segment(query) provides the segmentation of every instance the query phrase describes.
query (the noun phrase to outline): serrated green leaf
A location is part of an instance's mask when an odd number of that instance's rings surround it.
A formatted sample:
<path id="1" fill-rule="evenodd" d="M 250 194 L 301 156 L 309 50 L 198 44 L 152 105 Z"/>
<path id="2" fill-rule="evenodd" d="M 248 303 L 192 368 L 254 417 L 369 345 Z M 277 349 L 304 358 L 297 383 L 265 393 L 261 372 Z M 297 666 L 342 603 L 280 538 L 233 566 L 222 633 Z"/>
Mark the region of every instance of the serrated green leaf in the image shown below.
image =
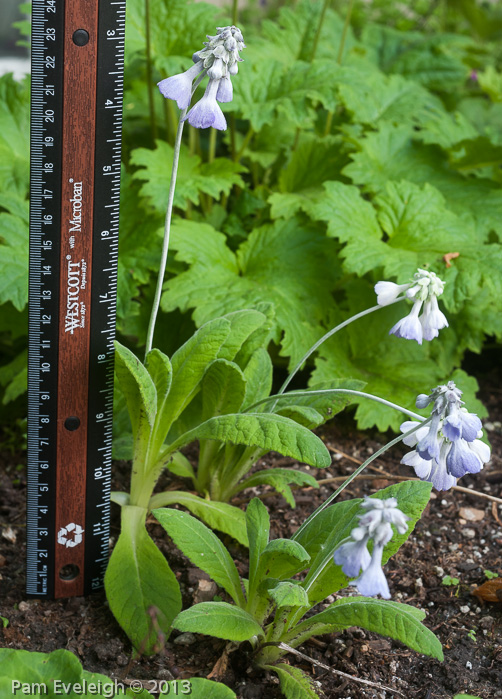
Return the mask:
<path id="1" fill-rule="evenodd" d="M 248 640 L 254 636 L 263 636 L 263 630 L 253 617 L 243 609 L 224 602 L 204 602 L 195 605 L 179 614 L 174 621 L 174 627 L 180 630 L 200 633 L 238 642 Z"/>
<path id="2" fill-rule="evenodd" d="M 181 608 L 181 595 L 178 583 L 166 560 L 149 536 L 145 528 L 146 509 L 132 506 L 123 506 L 121 512 L 121 532 L 108 564 L 105 576 L 105 589 L 110 608 L 117 620 L 136 648 L 145 654 L 154 653 L 157 641 L 157 633 L 153 627 L 148 612 L 151 607 L 155 607 L 158 626 L 164 633 L 168 633 L 173 619 Z"/>
<path id="3" fill-rule="evenodd" d="M 0 79 L 0 189 L 4 192 L 14 192 L 22 198 L 26 196 L 29 186 L 29 151 L 30 115 L 29 104 L 30 97 L 29 78 L 17 83 L 10 74 L 5 74 Z"/>
<path id="4" fill-rule="evenodd" d="M 17 216 L 6 213 L 0 213 L 0 305 L 9 301 L 20 311 L 24 308 L 28 300 L 28 223 Z"/>
<path id="5" fill-rule="evenodd" d="M 204 521 L 212 528 L 223 532 L 231 536 L 244 546 L 248 546 L 248 540 L 246 529 L 245 513 L 240 509 L 227 503 L 204 499 L 194 494 L 182 491 L 167 491 L 153 495 L 150 501 L 149 508 L 154 509 L 173 504 L 181 504 L 196 516 Z"/>
<path id="6" fill-rule="evenodd" d="M 153 513 L 156 518 L 183 553 L 197 566 L 206 572 L 217 584 L 225 589 L 237 605 L 244 606 L 245 602 L 237 569 L 227 550 L 213 532 L 192 516 L 180 511 L 164 508 L 154 510 Z"/>
<path id="7" fill-rule="evenodd" d="M 171 246 L 178 251 L 175 259 L 189 263 L 189 269 L 169 281 L 162 299 L 162 309 L 169 311 L 177 307 L 183 311 L 196 307 L 193 317 L 197 325 L 209 319 L 233 310 L 253 307 L 264 301 L 275 305 L 274 339 L 278 344 L 284 331 L 281 354 L 291 356 L 291 363 L 300 360 L 306 350 L 319 339 L 319 324 L 326 320 L 326 300 L 337 274 L 337 265 L 333 249 L 323 234 L 314 228 L 302 225 L 294 219 L 255 229 L 235 254 L 227 247 L 225 237 L 206 225 L 187 221 L 174 224 Z"/>
<path id="8" fill-rule="evenodd" d="M 196 155 L 190 153 L 188 147 L 181 145 L 180 162 L 177 176 L 174 200 L 174 206 L 185 209 L 189 201 L 197 206 L 201 192 L 217 199 L 222 194 L 228 195 L 233 185 L 244 187 L 244 183 L 239 173 L 245 171 L 244 166 L 227 159 L 217 158 L 210 164 L 201 164 L 201 159 Z M 146 182 L 142 186 L 140 192 L 142 196 L 147 197 L 158 213 L 166 211 L 173 158 L 173 148 L 164 141 L 157 140 L 155 150 L 140 148 L 134 150 L 131 155 L 131 164 L 140 168 L 133 173 L 133 178 Z"/>
<path id="9" fill-rule="evenodd" d="M 408 605 L 387 601 L 361 597 L 339 599 L 324 611 L 301 623 L 286 636 L 286 643 L 290 642 L 297 643 L 299 639 L 304 638 L 312 631 L 314 636 L 357 626 L 400 641 L 418 652 L 443 660 L 443 654 L 441 644 L 435 635 L 424 626 L 419 620 L 424 618 L 425 614 Z"/>

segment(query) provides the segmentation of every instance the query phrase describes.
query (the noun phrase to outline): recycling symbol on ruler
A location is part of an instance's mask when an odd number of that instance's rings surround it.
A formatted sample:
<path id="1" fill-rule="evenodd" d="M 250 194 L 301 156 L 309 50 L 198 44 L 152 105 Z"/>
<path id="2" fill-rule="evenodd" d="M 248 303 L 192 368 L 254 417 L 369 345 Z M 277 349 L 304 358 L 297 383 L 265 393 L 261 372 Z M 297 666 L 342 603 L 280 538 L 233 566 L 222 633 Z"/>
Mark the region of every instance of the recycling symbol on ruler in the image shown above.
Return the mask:
<path id="1" fill-rule="evenodd" d="M 82 535 L 84 531 L 80 525 L 74 523 L 70 523 L 65 526 L 61 528 L 58 533 L 57 538 L 58 543 L 68 548 L 77 546 L 81 543 L 83 538 Z"/>

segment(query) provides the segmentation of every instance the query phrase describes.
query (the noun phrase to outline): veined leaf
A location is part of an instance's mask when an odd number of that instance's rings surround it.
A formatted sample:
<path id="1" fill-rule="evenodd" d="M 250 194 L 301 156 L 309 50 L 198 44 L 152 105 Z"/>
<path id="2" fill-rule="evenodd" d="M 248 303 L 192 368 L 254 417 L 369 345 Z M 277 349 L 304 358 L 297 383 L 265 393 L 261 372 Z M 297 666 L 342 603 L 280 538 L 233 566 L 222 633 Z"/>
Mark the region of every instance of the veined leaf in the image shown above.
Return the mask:
<path id="1" fill-rule="evenodd" d="M 246 391 L 246 380 L 238 365 L 225 359 L 215 359 L 208 367 L 202 381 L 202 420 L 204 421 L 219 415 L 238 412 L 243 402 Z"/>
<path id="2" fill-rule="evenodd" d="M 337 600 L 324 611 L 303 622 L 293 629 L 286 637 L 285 642 L 296 644 L 310 635 L 318 635 L 357 626 L 400 641 L 418 652 L 443 660 L 443 656 L 441 644 L 435 635 L 424 626 L 420 620 L 424 618 L 425 614 L 408 605 L 394 602 L 362 597 L 356 597 Z"/>
<path id="3" fill-rule="evenodd" d="M 175 352 L 171 359 L 173 374 L 172 384 L 167 405 L 165 406 L 163 419 L 166 425 L 171 424 L 177 419 L 199 390 L 202 379 L 209 363 L 216 359 L 218 353 L 230 330 L 230 322 L 223 318 L 217 318 L 202 326 L 184 345 Z"/>
<path id="4" fill-rule="evenodd" d="M 279 677 L 281 690 L 288 699 L 318 699 L 319 695 L 315 690 L 313 682 L 303 671 L 296 667 L 284 663 L 280 663 L 272 666 L 265 666 L 268 670 L 276 673 Z"/>
<path id="5" fill-rule="evenodd" d="M 0 213 L 0 304 L 11 301 L 17 310 L 21 311 L 28 302 L 28 226 L 27 222 L 18 217 L 8 213 Z"/>
<path id="6" fill-rule="evenodd" d="M 254 636 L 263 636 L 263 631 L 261 627 L 250 614 L 243 609 L 224 602 L 204 602 L 195 605 L 179 614 L 174 621 L 174 625 L 178 630 L 205 634 L 232 641 L 241 642 L 250 639 Z"/>
<path id="7" fill-rule="evenodd" d="M 268 352 L 265 348 L 262 347 L 255 350 L 247 362 L 243 372 L 246 380 L 246 392 L 242 410 L 244 410 L 251 405 L 260 400 L 269 396 L 272 388 L 273 374 L 273 368 L 272 361 Z"/>
<path id="8" fill-rule="evenodd" d="M 217 158 L 211 163 L 202 164 L 199 156 L 192 154 L 186 146 L 182 145 L 181 148 L 174 207 L 185 208 L 189 202 L 198 205 L 201 191 L 216 199 L 222 194 L 228 195 L 233 185 L 244 187 L 244 183 L 239 173 L 245 171 L 245 167 L 229 159 Z M 137 179 L 145 182 L 140 191 L 141 195 L 148 198 L 158 212 L 165 212 L 166 208 L 173 160 L 173 149 L 166 141 L 156 140 L 156 150 L 141 148 L 135 149 L 131 155 L 131 163 L 139 168 L 132 176 Z"/>
<path id="9" fill-rule="evenodd" d="M 211 318 L 237 309 L 255 307 L 264 301 L 274 304 L 276 312 L 273 335 L 274 342 L 283 344 L 281 354 L 291 356 L 291 363 L 299 361 L 305 352 L 320 337 L 319 324 L 326 321 L 326 298 L 332 288 L 338 272 L 335 250 L 317 228 L 302 225 L 295 218 L 255 229 L 234 254 L 226 244 L 226 238 L 207 225 L 191 221 L 177 222 L 173 227 L 171 246 L 177 250 L 176 260 L 188 262 L 189 269 L 169 281 L 162 299 L 162 309 L 169 311 L 177 307 L 184 311 L 195 306 L 194 319 L 197 326 Z"/>
<path id="10" fill-rule="evenodd" d="M 269 594 L 278 608 L 285 607 L 303 607 L 309 605 L 308 595 L 299 582 L 287 581 L 281 581 L 273 588 L 269 590 Z"/>
<path id="11" fill-rule="evenodd" d="M 145 527 L 146 509 L 132 506 L 123 506 L 121 512 L 121 532 L 108 564 L 105 577 L 105 589 L 110 607 L 115 617 L 136 648 L 145 654 L 155 653 L 157 633 L 152 626 L 148 612 L 151 606 L 155 608 L 158 626 L 164 633 L 168 633 L 173 619 L 181 608 L 181 595 L 178 583 L 166 560 L 149 536 Z"/>
<path id="12" fill-rule="evenodd" d="M 127 404 L 128 411 L 131 422 L 135 446 L 134 458 L 143 463 L 150 434 L 156 418 L 157 398 L 155 386 L 146 368 L 132 352 L 116 341 L 115 346 L 115 372 Z"/>
<path id="13" fill-rule="evenodd" d="M 192 516 L 177 510 L 164 508 L 154 510 L 153 513 L 156 518 L 183 553 L 197 566 L 206 572 L 219 586 L 223 587 L 237 604 L 243 607 L 245 602 L 237 569 L 229 553 L 215 534 L 203 524 Z"/>
<path id="14" fill-rule="evenodd" d="M 278 415 L 263 413 L 246 413 L 222 415 L 210 419 L 184 434 L 174 443 L 170 445 L 169 450 L 175 450 L 197 439 L 209 439 L 262 448 L 271 451 L 277 451 L 285 456 L 289 456 L 309 465 L 325 468 L 331 463 L 329 452 L 321 440 L 309 430 L 287 418 Z"/>
<path id="15" fill-rule="evenodd" d="M 207 500 L 194 494 L 182 491 L 167 491 L 153 495 L 150 501 L 149 508 L 154 509 L 174 504 L 182 505 L 195 515 L 204 521 L 211 527 L 231 536 L 245 546 L 249 545 L 246 530 L 245 513 L 239 508 L 226 503 L 212 500 Z"/>

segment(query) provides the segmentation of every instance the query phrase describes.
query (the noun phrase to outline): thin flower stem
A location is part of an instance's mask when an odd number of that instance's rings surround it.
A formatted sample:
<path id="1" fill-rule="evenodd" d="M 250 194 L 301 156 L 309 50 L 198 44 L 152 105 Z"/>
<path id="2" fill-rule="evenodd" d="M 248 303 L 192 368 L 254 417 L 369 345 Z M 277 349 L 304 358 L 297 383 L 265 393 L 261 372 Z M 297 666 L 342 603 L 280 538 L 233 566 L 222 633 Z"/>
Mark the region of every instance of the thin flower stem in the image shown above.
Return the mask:
<path id="1" fill-rule="evenodd" d="M 357 314 L 344 321 L 340 324 L 330 330 L 311 347 L 298 363 L 294 369 L 289 375 L 281 387 L 278 393 L 282 395 L 296 374 L 300 369 L 304 363 L 313 353 L 318 347 L 333 335 L 354 321 L 384 307 L 382 306 L 376 305 Z M 402 300 L 406 297 L 400 296 L 392 302 L 386 305 L 385 307 Z"/>
<path id="2" fill-rule="evenodd" d="M 190 106 L 190 103 L 180 114 L 173 152 L 173 162 L 171 174 L 171 178 L 168 195 L 168 201 L 165 220 L 163 244 L 156 289 L 147 334 L 145 357 L 151 351 L 153 343 L 153 338 L 160 302 L 167 261 L 173 205 L 182 136 L 186 116 Z M 195 81 L 192 88 L 192 97 L 200 83 L 206 75 L 207 71 L 204 70 Z"/>
<path id="3" fill-rule="evenodd" d="M 350 3 L 346 15 L 337 57 L 337 64 L 341 66 L 345 44 L 349 26 L 354 4 L 354 0 L 350 0 Z M 324 133 L 326 137 L 331 131 L 332 122 L 334 114 L 334 110 L 330 110 L 328 113 Z"/>
<path id="4" fill-rule="evenodd" d="M 214 161 L 215 157 L 216 148 L 217 130 L 213 128 L 210 128 L 209 141 L 208 163 L 210 164 Z"/>
<path id="5" fill-rule="evenodd" d="M 316 53 L 320 36 L 321 35 L 322 27 L 324 21 L 325 15 L 329 5 L 331 4 L 331 0 L 324 0 L 324 1 L 320 16 L 319 21 L 314 39 L 313 45 L 312 52 L 310 59 L 311 63 L 314 60 Z"/>
<path id="6" fill-rule="evenodd" d="M 252 411 L 258 406 L 272 400 L 276 400 L 276 404 L 282 398 L 286 398 L 321 395 L 329 395 L 338 393 L 364 397 L 387 406 L 395 409 L 411 417 L 420 421 L 425 421 L 424 417 L 399 405 L 378 396 L 364 392 L 350 389 L 345 389 L 342 388 L 338 389 L 309 390 L 299 391 L 293 391 L 286 394 L 275 394 L 256 402 L 247 408 L 244 412 L 248 412 Z"/>
<path id="7" fill-rule="evenodd" d="M 243 141 L 241 146 L 234 159 L 235 162 L 238 162 L 242 156 L 245 150 L 254 134 L 254 129 L 250 126 L 249 129 Z"/>
<path id="8" fill-rule="evenodd" d="M 150 122 L 151 133 L 153 142 L 157 137 L 157 128 L 156 124 L 154 102 L 153 81 L 152 74 L 153 74 L 152 65 L 150 32 L 150 23 L 149 0 L 145 0 L 145 22 L 146 44 L 146 72 L 148 95 Z"/>
<path id="9" fill-rule="evenodd" d="M 428 418 L 415 427 L 408 431 L 398 436 L 379 449 L 370 457 L 359 466 L 330 497 L 309 516 L 303 523 L 291 538 L 295 540 L 314 518 L 322 512 L 352 481 L 358 475 L 373 461 L 390 448 L 414 433 L 426 424 L 431 422 L 432 418 Z"/>
<path id="10" fill-rule="evenodd" d="M 232 13 L 232 23 L 235 27 L 236 26 L 238 22 L 238 0 L 233 0 Z"/>
<path id="11" fill-rule="evenodd" d="M 154 331 L 159 308 L 167 260 L 169 244 L 172 213 L 181 142 L 184 125 L 184 118 L 188 110 L 188 107 L 181 112 L 174 145 L 172 172 L 168 196 L 168 201 L 165 220 L 164 235 L 158 278 L 147 335 L 145 357 L 152 349 Z"/>

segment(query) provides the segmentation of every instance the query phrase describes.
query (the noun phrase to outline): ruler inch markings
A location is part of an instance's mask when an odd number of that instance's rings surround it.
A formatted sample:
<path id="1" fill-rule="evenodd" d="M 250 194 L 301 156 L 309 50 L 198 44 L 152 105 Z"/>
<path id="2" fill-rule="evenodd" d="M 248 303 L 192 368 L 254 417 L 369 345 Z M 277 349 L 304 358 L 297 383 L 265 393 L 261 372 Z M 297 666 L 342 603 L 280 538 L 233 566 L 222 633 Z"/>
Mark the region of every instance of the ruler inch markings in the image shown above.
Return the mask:
<path id="1" fill-rule="evenodd" d="M 112 424 L 113 388 L 113 345 L 115 322 L 117 256 L 102 235 L 105 221 L 109 220 L 109 241 L 117 238 L 118 205 L 107 183 L 120 186 L 120 168 L 112 180 L 103 176 L 101 159 L 106 152 L 107 164 L 120 164 L 121 99 L 114 89 L 122 90 L 125 0 L 112 3 L 106 0 L 32 0 L 32 62 L 30 212 L 27 522 L 27 595 L 37 597 L 67 597 L 86 594 L 102 587 L 108 551 L 111 460 L 109 442 Z M 109 138 L 113 139 L 117 150 L 107 153 Z M 113 112 L 104 108 L 106 100 L 114 105 Z M 107 304 L 99 304 L 99 296 L 106 294 Z"/>

